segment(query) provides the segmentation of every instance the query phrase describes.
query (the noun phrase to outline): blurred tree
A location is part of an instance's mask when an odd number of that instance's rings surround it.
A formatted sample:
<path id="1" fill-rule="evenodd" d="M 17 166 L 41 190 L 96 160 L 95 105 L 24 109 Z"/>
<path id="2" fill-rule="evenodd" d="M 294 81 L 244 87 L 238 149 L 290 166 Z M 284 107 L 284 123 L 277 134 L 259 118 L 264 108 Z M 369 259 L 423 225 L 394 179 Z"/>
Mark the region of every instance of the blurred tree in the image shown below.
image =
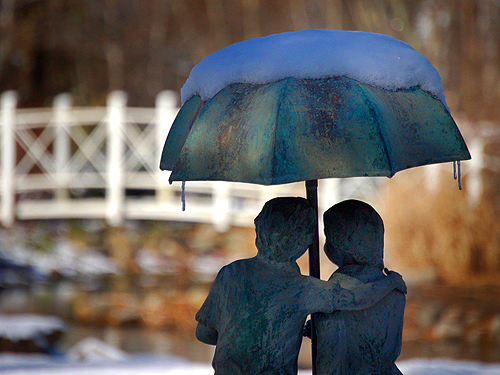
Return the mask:
<path id="1" fill-rule="evenodd" d="M 324 28 L 367 31 L 389 34 L 408 43 L 428 58 L 441 74 L 448 104 L 454 116 L 463 115 L 475 124 L 485 119 L 498 126 L 500 119 L 500 65 L 500 1 L 494 0 L 167 0 L 0 0 L 0 92 L 10 89 L 19 90 L 21 107 L 50 106 L 54 96 L 64 91 L 73 94 L 75 105 L 103 105 L 110 90 L 120 89 L 127 91 L 129 104 L 135 106 L 153 106 L 156 94 L 165 89 L 172 89 L 179 92 L 194 65 L 207 55 L 230 44 L 254 37 L 309 28 Z M 475 231 L 481 219 L 493 221 L 500 210 L 500 178 L 498 172 L 484 172 L 484 192 L 480 209 L 472 210 L 463 201 L 462 221 L 457 225 L 452 215 L 436 217 L 436 225 L 420 226 L 418 231 L 411 227 L 396 229 L 411 236 L 416 252 L 425 247 L 429 251 L 423 264 L 442 270 L 448 269 L 437 260 L 446 262 L 446 257 L 435 258 L 430 255 L 447 253 L 443 246 L 461 246 L 462 259 L 471 259 L 469 272 L 499 272 L 500 266 L 495 257 L 500 259 L 499 228 L 491 222 L 481 224 L 487 231 Z M 417 215 L 419 209 L 424 210 L 426 206 L 420 204 L 420 194 L 409 194 L 417 200 L 411 210 L 413 219 L 426 218 L 430 211 Z M 445 244 L 440 231 L 450 231 L 462 227 L 462 236 L 449 236 Z M 498 144 L 489 142 L 487 154 L 500 156 Z M 403 216 L 394 216 L 402 223 L 412 223 Z M 466 266 L 451 262 L 459 273 Z M 401 196 L 398 202 L 411 200 Z M 479 252 L 487 260 L 480 261 Z M 463 183 L 467 190 L 467 176 Z"/>
<path id="2" fill-rule="evenodd" d="M 167 88 L 179 91 L 193 66 L 209 53 L 241 40 L 280 32 L 311 28 L 349 29 L 385 33 L 406 41 L 430 59 L 442 75 L 450 110 L 464 113 L 471 119 L 500 120 L 500 106 L 492 105 L 500 99 L 500 61 L 498 53 L 500 41 L 500 6 L 497 0 L 382 0 L 378 1 L 360 0 L 138 0 L 1 0 L 0 5 L 0 90 L 17 89 L 21 94 L 21 106 L 50 105 L 53 96 L 62 91 L 71 91 L 77 104 L 103 103 L 108 92 L 115 89 L 127 90 L 131 105 L 152 105 L 157 92 Z"/>

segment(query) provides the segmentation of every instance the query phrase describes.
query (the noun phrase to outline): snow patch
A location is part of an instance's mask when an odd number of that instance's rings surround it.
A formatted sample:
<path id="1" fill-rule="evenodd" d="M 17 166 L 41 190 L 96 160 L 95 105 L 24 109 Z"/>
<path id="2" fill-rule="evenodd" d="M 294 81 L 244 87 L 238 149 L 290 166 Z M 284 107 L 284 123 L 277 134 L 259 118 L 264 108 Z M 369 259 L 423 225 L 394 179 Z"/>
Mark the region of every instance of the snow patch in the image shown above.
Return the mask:
<path id="1" fill-rule="evenodd" d="M 87 337 L 79 342 L 69 350 L 67 354 L 69 359 L 77 361 L 95 362 L 110 361 L 123 361 L 127 359 L 126 353 L 95 338 L 91 337 Z"/>
<path id="2" fill-rule="evenodd" d="M 436 69 L 431 65 L 427 58 L 417 52 L 408 44 L 388 35 L 356 31 L 349 31 L 314 29 L 270 35 L 265 37 L 255 38 L 231 45 L 207 56 L 193 68 L 188 79 L 180 91 L 183 104 L 194 95 L 199 95 L 203 101 L 208 100 L 225 87 L 234 83 L 264 84 L 274 82 L 288 77 L 316 79 L 337 76 L 343 76 L 357 80 L 362 83 L 390 90 L 405 89 L 416 86 L 435 95 L 446 105 L 440 76 Z"/>
<path id="3" fill-rule="evenodd" d="M 500 374 L 500 364 L 487 364 L 474 361 L 464 361 L 436 358 L 438 359 L 417 358 L 415 359 L 405 360 L 397 363 L 398 368 L 406 375 L 496 375 Z"/>
<path id="4" fill-rule="evenodd" d="M 65 331 L 67 327 L 65 323 L 60 318 L 49 316 L 42 316 L 27 314 L 9 316 L 7 315 L 0 315 L 0 336 L 16 342 L 22 340 L 31 339 L 35 339 L 42 336 L 50 334 L 57 331 Z"/>

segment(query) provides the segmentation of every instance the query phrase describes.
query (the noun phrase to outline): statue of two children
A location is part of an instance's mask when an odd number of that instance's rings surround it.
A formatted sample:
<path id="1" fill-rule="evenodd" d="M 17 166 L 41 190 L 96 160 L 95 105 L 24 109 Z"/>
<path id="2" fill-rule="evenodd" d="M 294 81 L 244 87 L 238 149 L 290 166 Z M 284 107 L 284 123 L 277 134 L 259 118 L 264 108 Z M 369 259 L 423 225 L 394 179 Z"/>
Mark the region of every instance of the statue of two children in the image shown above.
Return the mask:
<path id="1" fill-rule="evenodd" d="M 309 314 L 317 313 L 316 326 L 318 349 L 316 367 L 319 375 L 345 374 L 352 375 L 368 374 L 377 375 L 401 374 L 394 363 L 401 351 L 402 331 L 406 287 L 399 273 L 383 270 L 383 243 L 384 229 L 382 220 L 376 211 L 366 203 L 352 200 L 342 202 L 329 209 L 324 216 L 326 240 L 325 251 L 330 260 L 340 268 L 326 281 L 302 275 L 296 262 L 312 242 L 317 222 L 316 215 L 304 198 L 274 198 L 267 202 L 255 220 L 257 256 L 236 261 L 222 268 L 213 283 L 206 300 L 196 316 L 197 323 L 196 336 L 202 342 L 216 346 L 213 364 L 216 375 L 298 374 L 297 363 L 305 321 Z"/>

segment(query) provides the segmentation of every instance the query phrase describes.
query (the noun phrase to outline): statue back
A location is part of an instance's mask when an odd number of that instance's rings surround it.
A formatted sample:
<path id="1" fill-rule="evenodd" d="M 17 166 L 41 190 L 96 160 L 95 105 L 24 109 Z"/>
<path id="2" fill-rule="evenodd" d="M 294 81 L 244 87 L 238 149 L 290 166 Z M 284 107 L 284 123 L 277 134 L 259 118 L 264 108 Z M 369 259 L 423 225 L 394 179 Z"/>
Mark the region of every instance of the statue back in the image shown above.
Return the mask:
<path id="1" fill-rule="evenodd" d="M 319 313 L 316 327 L 318 339 L 317 370 L 320 375 L 392 375 L 401 373 L 394 363 L 401 352 L 403 321 L 406 296 L 398 290 L 394 290 L 372 307 L 357 311 L 338 311 L 328 314 Z M 379 275 L 374 278 L 374 272 L 360 277 L 362 282 L 372 281 L 384 275 L 378 270 Z"/>

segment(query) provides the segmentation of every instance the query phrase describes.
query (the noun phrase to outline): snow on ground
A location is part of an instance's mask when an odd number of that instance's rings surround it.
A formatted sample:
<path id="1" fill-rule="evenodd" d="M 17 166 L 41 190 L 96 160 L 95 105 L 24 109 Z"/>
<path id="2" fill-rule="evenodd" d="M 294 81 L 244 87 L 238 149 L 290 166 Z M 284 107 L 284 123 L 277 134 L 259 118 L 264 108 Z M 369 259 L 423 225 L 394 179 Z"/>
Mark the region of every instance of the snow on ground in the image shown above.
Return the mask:
<path id="1" fill-rule="evenodd" d="M 337 76 L 343 76 L 357 80 L 363 83 L 389 90 L 404 89 L 416 86 L 437 96 L 445 104 L 444 91 L 439 74 L 426 57 L 418 53 L 408 44 L 387 35 L 356 31 L 327 30 L 317 29 L 277 34 L 248 40 L 228 46 L 207 56 L 193 68 L 188 79 L 181 90 L 182 103 L 186 102 L 192 96 L 198 94 L 204 100 L 208 100 L 225 87 L 233 83 L 246 83 L 261 84 L 274 82 L 287 77 L 304 78 L 323 78 Z"/>
<path id="2" fill-rule="evenodd" d="M 77 361 L 63 357 L 51 357 L 39 355 L 22 355 L 0 354 L 0 375 L 86 375 L 90 373 L 94 375 L 126 375 L 130 374 L 139 375 L 213 375 L 213 370 L 209 364 L 192 363 L 178 357 L 158 357 L 146 355 L 139 355 L 129 356 L 120 360 L 101 360 Z M 439 359 L 414 359 L 398 362 L 398 366 L 405 375 L 500 375 L 500 364 L 483 364 L 476 362 L 458 361 Z M 311 370 L 300 370 L 299 375 L 311 375 Z"/>
<path id="3" fill-rule="evenodd" d="M 0 270 L 2 263 L 7 270 L 0 274 L 0 285 L 3 283 L 7 285 L 16 281 L 14 276 L 11 281 L 7 276 L 13 273 L 6 271 L 24 268 L 31 271 L 30 278 L 35 279 L 43 279 L 49 276 L 52 272 L 57 272 L 64 276 L 69 278 L 79 275 L 97 276 L 118 274 L 121 271 L 112 259 L 102 254 L 98 250 L 88 249 L 84 254 L 78 254 L 70 243 L 66 241 L 59 241 L 53 252 L 41 252 L 21 246 L 16 246 L 10 249 L 0 243 Z"/>
<path id="4" fill-rule="evenodd" d="M 0 353 L 0 375 L 86 375 L 90 373 L 94 375 L 126 375 L 130 374 L 139 375 L 213 375 L 213 370 L 209 363 L 194 363 L 182 358 L 171 356 L 158 356 L 147 354 L 134 355 L 128 354 L 93 337 L 88 337 L 78 343 L 64 355 L 18 354 Z M 500 364 L 482 364 L 478 362 L 457 361 L 442 359 L 413 359 L 398 362 L 398 366 L 405 375 L 500 375 Z M 311 370 L 300 370 L 298 375 L 311 375 Z"/>
<path id="5" fill-rule="evenodd" d="M 443 359 L 412 359 L 399 362 L 397 364 L 404 375 L 500 375 L 500 364 L 487 364 L 470 361 L 462 361 Z"/>
<path id="6" fill-rule="evenodd" d="M 50 358 L 40 355 L 16 355 L 2 354 L 0 357 L 0 374 L 5 375 L 86 375 L 90 374 L 95 375 L 124 375 L 128 374 L 141 375 L 171 375 L 180 374 L 189 375 L 193 374 L 200 375 L 214 374 L 209 364 L 197 364 L 188 362 L 182 359 L 171 357 L 158 357 L 145 355 L 139 356 L 131 356 L 127 359 L 119 360 L 85 361 L 76 361 L 64 357 L 58 358 Z"/>
<path id="7" fill-rule="evenodd" d="M 63 355 L 24 354 L 0 353 L 0 375 L 80 375 L 126 375 L 130 374 L 139 375 L 213 375 L 213 370 L 209 363 L 194 363 L 182 358 L 170 356 L 159 356 L 148 354 L 128 354 L 93 337 L 87 337 L 79 342 Z M 411 359 L 398 362 L 398 366 L 405 375 L 500 375 L 500 364 L 485 364 L 478 362 L 441 359 Z M 32 336 L 36 337 L 40 331 L 47 333 L 54 329 L 63 328 L 63 323 L 56 318 L 47 317 L 27 316 L 10 317 L 2 316 L 0 320 L 0 336 L 21 339 Z M 311 375 L 311 370 L 300 370 L 298 375 Z M 31 320 L 31 324 L 25 325 L 27 319 Z"/>
<path id="8" fill-rule="evenodd" d="M 60 319 L 56 317 L 46 316 L 41 316 L 29 314 L 22 314 L 12 316 L 0 315 L 0 338 L 6 338 L 15 341 L 30 339 L 35 339 L 43 335 L 47 335 L 57 331 L 66 331 L 66 324 Z"/>

